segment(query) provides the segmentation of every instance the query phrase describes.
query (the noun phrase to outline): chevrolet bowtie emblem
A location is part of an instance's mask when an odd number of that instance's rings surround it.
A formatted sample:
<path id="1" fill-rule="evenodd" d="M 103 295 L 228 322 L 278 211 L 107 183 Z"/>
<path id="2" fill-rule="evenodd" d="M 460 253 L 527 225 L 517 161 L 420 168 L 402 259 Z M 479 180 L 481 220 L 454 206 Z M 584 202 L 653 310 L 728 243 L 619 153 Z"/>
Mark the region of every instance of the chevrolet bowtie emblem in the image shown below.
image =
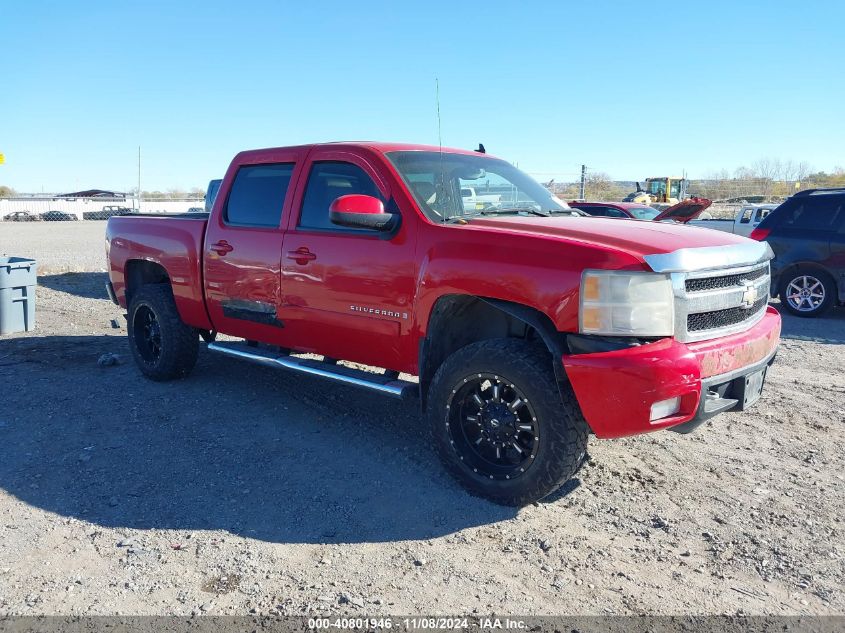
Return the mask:
<path id="1" fill-rule="evenodd" d="M 755 303 L 758 297 L 758 293 L 756 287 L 752 283 L 746 282 L 744 287 L 744 291 L 742 297 L 742 302 L 741 307 L 745 309 L 750 309 Z"/>

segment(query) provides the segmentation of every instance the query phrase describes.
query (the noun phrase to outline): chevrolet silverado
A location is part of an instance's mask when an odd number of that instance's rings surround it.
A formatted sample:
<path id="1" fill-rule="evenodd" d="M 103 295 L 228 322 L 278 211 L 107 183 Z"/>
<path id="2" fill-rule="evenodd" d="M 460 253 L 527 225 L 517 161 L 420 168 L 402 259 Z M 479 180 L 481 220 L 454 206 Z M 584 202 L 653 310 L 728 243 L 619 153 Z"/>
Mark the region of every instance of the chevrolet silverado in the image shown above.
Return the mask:
<path id="1" fill-rule="evenodd" d="M 726 233 L 670 224 L 581 216 L 508 162 L 474 151 L 402 144 L 360 142 L 323 144 L 245 151 L 233 158 L 209 214 L 110 217 L 106 235 L 110 298 L 126 310 L 129 344 L 141 373 L 154 380 L 182 379 L 194 368 L 201 338 L 209 351 L 404 398 L 417 398 L 429 422 L 434 444 L 447 469 L 472 492 L 502 504 L 521 505 L 545 497 L 574 475 L 583 461 L 589 434 L 606 439 L 668 428 L 686 433 L 721 411 L 749 408 L 759 397 L 779 341 L 780 317 L 769 305 L 769 245 Z M 460 192 L 468 188 L 493 201 L 479 209 L 467 209 Z"/>

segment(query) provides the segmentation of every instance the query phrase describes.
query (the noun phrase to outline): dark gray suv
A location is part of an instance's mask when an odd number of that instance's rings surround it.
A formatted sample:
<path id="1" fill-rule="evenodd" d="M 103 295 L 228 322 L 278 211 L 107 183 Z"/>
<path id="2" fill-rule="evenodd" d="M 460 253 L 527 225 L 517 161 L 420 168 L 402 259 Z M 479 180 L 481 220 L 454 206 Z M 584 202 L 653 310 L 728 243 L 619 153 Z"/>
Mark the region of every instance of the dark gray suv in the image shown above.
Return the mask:
<path id="1" fill-rule="evenodd" d="M 751 234 L 751 238 L 769 243 L 776 256 L 772 261 L 772 293 L 780 296 L 785 310 L 797 316 L 814 317 L 822 314 L 835 304 L 845 302 L 845 188 L 805 190 L 795 194 L 770 213 Z"/>

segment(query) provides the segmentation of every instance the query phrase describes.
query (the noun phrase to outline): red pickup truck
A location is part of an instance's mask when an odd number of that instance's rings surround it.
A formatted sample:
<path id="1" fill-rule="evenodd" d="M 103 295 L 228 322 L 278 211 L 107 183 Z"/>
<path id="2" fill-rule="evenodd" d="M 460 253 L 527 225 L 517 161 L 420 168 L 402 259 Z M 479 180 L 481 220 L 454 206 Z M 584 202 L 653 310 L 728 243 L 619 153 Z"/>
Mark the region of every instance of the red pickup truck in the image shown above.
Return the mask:
<path id="1" fill-rule="evenodd" d="M 771 251 L 766 244 L 709 229 L 582 216 L 508 162 L 478 152 L 412 145 L 364 142 L 314 145 L 246 151 L 233 158 L 210 214 L 111 217 L 106 236 L 111 298 L 126 310 L 130 348 L 143 374 L 157 381 L 184 377 L 193 369 L 202 338 L 210 351 L 402 397 L 419 397 L 443 463 L 469 490 L 503 504 L 520 505 L 547 496 L 575 473 L 583 461 L 589 433 L 605 439 L 668 428 L 685 433 L 722 410 L 747 408 L 757 400 L 779 342 L 780 318 L 768 305 Z M 460 192 L 470 186 L 486 201 L 468 210 Z M 244 341 L 216 341 L 218 333 Z"/>

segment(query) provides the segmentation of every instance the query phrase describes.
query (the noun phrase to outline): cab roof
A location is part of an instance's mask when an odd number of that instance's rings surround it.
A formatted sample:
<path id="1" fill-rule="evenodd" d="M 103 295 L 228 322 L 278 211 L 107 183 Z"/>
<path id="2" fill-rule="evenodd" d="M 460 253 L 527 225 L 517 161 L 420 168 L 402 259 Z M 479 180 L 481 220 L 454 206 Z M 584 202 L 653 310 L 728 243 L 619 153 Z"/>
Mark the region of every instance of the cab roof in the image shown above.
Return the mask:
<path id="1" fill-rule="evenodd" d="M 398 151 L 421 151 L 454 153 L 476 155 L 476 154 L 487 155 L 486 153 L 481 153 L 471 149 L 435 146 L 434 145 L 416 144 L 393 142 L 367 141 L 355 141 L 349 142 L 326 143 L 326 145 L 334 145 L 338 144 L 348 146 L 355 146 L 364 147 L 384 153 Z"/>
<path id="2" fill-rule="evenodd" d="M 431 145 L 394 142 L 370 141 L 338 141 L 331 142 L 307 144 L 294 146 L 284 146 L 247 150 L 240 152 L 239 156 L 271 153 L 275 151 L 294 150 L 308 151 L 320 147 L 327 147 L 351 149 L 356 148 L 366 149 L 380 153 L 385 153 L 399 151 L 423 151 L 470 155 L 480 155 L 497 158 L 489 154 L 483 154 L 471 149 L 456 148 Z"/>

